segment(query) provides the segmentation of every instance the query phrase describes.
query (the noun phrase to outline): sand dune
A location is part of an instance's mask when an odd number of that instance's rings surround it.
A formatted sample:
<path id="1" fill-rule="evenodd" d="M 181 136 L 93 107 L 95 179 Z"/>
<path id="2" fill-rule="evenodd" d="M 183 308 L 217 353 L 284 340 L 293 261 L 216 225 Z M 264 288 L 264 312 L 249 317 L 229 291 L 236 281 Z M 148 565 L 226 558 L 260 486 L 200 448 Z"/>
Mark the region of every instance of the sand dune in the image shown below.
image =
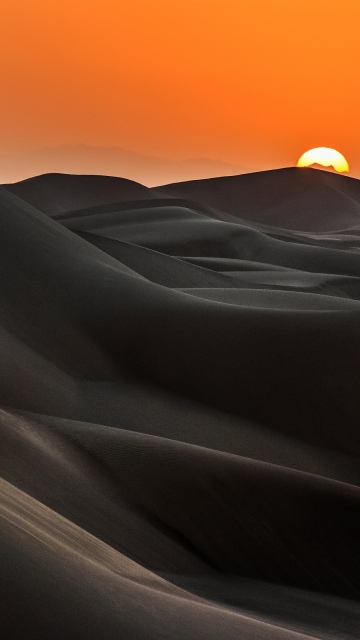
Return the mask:
<path id="1" fill-rule="evenodd" d="M 348 228 L 348 225 L 360 224 L 360 182 L 355 179 L 324 171 L 313 169 L 288 168 L 279 170 L 246 174 L 240 176 L 208 179 L 168 185 L 155 189 L 169 195 L 197 200 L 203 203 L 244 219 L 296 231 L 327 231 Z"/>
<path id="2" fill-rule="evenodd" d="M 29 177 L 29 167 L 32 176 L 47 173 L 60 173 L 65 172 L 76 174 L 119 176 L 140 182 L 147 185 L 157 185 L 160 181 L 189 180 L 200 177 L 205 178 L 221 175 L 232 175 L 249 170 L 223 161 L 204 157 L 179 160 L 146 155 L 117 147 L 103 147 L 87 145 L 67 145 L 59 147 L 48 147 L 13 153 L 0 151 L 0 179 L 4 182 L 13 182 L 22 180 Z"/>
<path id="3" fill-rule="evenodd" d="M 323 171 L 289 169 L 164 186 L 152 190 L 130 181 L 107 177 L 50 175 L 0 188 L 1 365 L 0 370 L 0 494 L 1 614 L 8 627 L 7 638 L 136 638 L 180 640 L 253 638 L 264 639 L 358 639 L 360 626 L 360 397 L 358 392 L 360 297 L 360 182 Z"/>
<path id="4" fill-rule="evenodd" d="M 80 176 L 54 173 L 32 178 L 13 184 L 5 185 L 6 189 L 43 212 L 55 217 L 70 210 L 81 209 L 92 206 L 107 204 L 123 200 L 152 199 L 152 191 L 139 183 L 126 179 L 103 176 Z"/>

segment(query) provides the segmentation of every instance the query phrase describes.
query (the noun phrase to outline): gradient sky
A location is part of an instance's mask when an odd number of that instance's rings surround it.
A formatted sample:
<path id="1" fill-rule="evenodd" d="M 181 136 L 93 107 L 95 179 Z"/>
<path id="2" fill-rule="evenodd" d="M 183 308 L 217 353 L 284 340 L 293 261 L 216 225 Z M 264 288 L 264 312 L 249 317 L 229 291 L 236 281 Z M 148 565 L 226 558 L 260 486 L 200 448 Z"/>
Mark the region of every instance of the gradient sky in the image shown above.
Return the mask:
<path id="1" fill-rule="evenodd" d="M 13 153 L 36 148 L 78 144 L 119 147 L 150 155 L 173 158 L 207 157 L 221 159 L 249 170 L 294 165 L 307 148 L 322 146 L 334 147 L 347 157 L 352 173 L 360 176 L 360 47 L 359 42 L 360 0 L 100 0 L 0 0 L 0 60 L 1 74 L 0 133 L 1 153 Z"/>

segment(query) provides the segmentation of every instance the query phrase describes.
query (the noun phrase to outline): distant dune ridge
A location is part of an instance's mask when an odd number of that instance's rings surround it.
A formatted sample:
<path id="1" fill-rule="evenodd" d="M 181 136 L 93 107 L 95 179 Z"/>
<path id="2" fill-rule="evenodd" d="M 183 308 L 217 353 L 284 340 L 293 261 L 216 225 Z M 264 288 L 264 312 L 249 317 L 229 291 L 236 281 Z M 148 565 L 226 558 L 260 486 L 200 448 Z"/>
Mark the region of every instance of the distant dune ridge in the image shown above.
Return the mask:
<path id="1" fill-rule="evenodd" d="M 8 639 L 50 639 L 227 640 L 251 638 L 261 640 L 358 639 L 360 627 L 360 391 L 360 181 L 324 171 L 293 168 L 172 184 L 151 188 L 123 178 L 49 174 L 0 187 L 1 375 L 0 394 L 0 492 L 1 619 Z"/>
<path id="2" fill-rule="evenodd" d="M 241 173 L 249 170 L 218 159 L 204 158 L 175 159 L 163 158 L 139 153 L 117 147 L 100 147 L 85 145 L 70 145 L 64 146 L 19 151 L 10 153 L 0 153 L 0 182 L 12 182 L 24 179 L 30 175 L 34 176 L 39 174 L 48 173 L 99 174 L 110 176 L 120 176 L 138 181 L 148 185 L 155 185 L 161 182 L 168 182 L 198 178 L 206 178 L 221 175 L 231 175 Z"/>

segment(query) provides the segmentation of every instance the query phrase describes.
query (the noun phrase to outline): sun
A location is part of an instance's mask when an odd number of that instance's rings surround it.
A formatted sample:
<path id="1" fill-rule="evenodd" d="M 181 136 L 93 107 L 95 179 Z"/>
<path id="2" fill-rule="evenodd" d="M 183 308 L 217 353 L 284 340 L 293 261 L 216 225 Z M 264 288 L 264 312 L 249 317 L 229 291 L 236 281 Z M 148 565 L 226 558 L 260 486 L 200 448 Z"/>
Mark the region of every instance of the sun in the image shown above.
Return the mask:
<path id="1" fill-rule="evenodd" d="M 334 149 L 323 147 L 315 148 L 308 151 L 303 154 L 298 161 L 297 166 L 300 167 L 308 167 L 315 163 L 327 167 L 332 166 L 338 173 L 349 172 L 349 164 L 343 155 Z"/>

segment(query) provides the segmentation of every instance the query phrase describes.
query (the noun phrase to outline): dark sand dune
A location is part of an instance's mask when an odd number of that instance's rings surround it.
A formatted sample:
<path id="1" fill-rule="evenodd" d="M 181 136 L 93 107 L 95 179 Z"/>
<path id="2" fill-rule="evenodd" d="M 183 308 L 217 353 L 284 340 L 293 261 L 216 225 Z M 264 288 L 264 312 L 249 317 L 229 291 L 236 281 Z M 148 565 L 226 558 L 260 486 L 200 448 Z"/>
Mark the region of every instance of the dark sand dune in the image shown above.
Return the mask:
<path id="1" fill-rule="evenodd" d="M 127 179 L 103 176 L 81 176 L 53 173 L 32 178 L 13 184 L 3 185 L 6 189 L 41 211 L 55 217 L 68 211 L 125 200 L 149 199 L 153 197 L 150 189 L 136 182 Z"/>
<path id="2" fill-rule="evenodd" d="M 355 224 L 360 225 L 360 184 L 358 180 L 323 171 L 312 169 L 287 168 L 285 169 L 227 177 L 178 183 L 155 188 L 157 193 L 161 192 L 175 197 L 192 199 L 242 218 L 272 226 L 299 231 L 327 231 L 347 228 Z"/>
<path id="3" fill-rule="evenodd" d="M 358 181 L 319 171 L 287 170 L 173 185 L 152 191 L 132 182 L 98 177 L 46 176 L 0 189 L 0 281 L 1 287 L 0 364 L 0 493 L 1 619 L 7 638 L 196 640 L 203 639 L 355 639 L 360 637 L 360 400 L 358 374 L 360 367 L 360 256 L 359 249 L 360 189 Z"/>

